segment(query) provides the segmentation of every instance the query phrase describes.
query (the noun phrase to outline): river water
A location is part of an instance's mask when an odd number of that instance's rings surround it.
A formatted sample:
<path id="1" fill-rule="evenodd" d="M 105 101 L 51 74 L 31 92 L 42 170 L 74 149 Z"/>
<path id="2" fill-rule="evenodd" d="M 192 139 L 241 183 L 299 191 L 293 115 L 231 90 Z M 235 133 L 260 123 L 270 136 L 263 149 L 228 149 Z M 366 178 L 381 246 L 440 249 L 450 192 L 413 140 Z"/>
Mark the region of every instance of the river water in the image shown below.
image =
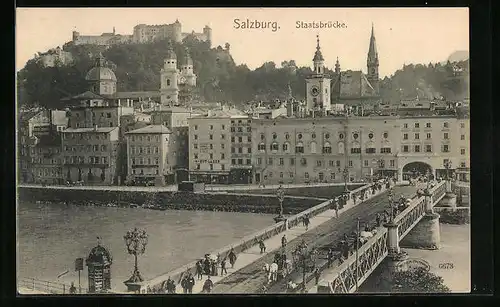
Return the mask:
<path id="1" fill-rule="evenodd" d="M 78 273 L 74 271 L 74 260 L 80 256 L 85 259 L 92 248 L 97 245 L 97 236 L 101 237 L 101 244 L 110 250 L 113 258 L 112 271 L 112 290 L 121 291 L 127 289 L 123 283 L 133 272 L 134 257 L 127 252 L 123 237 L 127 231 L 136 227 L 146 230 L 149 236 L 149 241 L 144 255 L 139 256 L 139 269 L 146 280 L 152 278 L 191 262 L 209 252 L 225 246 L 247 235 L 262 229 L 274 223 L 272 215 L 228 212 L 168 211 L 159 211 L 136 208 L 121 208 L 89 207 L 55 204 L 18 203 L 18 238 L 17 269 L 19 277 L 29 277 L 44 280 L 62 282 L 68 284 L 73 281 L 78 288 Z M 81 273 L 82 290 L 88 287 L 86 267 Z M 59 278 L 57 277 L 66 270 L 70 271 Z"/>

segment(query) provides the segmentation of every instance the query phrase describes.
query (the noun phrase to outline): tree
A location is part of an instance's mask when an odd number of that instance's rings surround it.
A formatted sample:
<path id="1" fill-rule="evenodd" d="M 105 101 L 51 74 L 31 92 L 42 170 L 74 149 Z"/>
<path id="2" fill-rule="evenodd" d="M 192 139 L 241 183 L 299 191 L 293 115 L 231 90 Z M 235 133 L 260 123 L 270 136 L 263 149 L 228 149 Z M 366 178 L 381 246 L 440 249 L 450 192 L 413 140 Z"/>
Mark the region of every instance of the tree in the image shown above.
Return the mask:
<path id="1" fill-rule="evenodd" d="M 432 273 L 428 271 L 422 267 L 417 268 L 404 271 L 396 272 L 393 277 L 389 292 L 416 293 L 447 293 L 451 291 L 443 282 L 443 278 Z"/>

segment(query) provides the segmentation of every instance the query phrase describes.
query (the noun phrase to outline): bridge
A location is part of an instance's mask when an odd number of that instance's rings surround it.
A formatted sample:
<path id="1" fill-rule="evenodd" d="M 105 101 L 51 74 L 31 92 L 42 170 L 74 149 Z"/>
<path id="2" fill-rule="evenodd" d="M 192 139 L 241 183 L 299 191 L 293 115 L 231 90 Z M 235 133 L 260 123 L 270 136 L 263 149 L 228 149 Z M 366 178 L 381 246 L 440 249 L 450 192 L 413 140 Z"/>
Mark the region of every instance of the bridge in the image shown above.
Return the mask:
<path id="1" fill-rule="evenodd" d="M 287 221 L 278 223 L 211 253 L 220 254 L 223 259 L 232 247 L 238 256 L 235 268 L 228 267 L 228 275 L 210 277 L 215 285 L 213 293 L 258 293 L 267 280 L 267 275 L 262 270 L 263 264 L 273 262 L 275 252 L 281 252 L 281 236 L 285 233 L 289 242 L 286 249 L 292 251 L 303 239 L 310 245 L 322 250 L 341 239 L 342 234 L 356 230 L 356 219 L 360 218 L 363 223 L 369 223 L 376 213 L 388 208 L 387 189 L 392 187 L 397 196 L 402 195 L 412 199 L 410 205 L 390 222 L 379 228 L 376 235 L 358 249 L 357 265 L 353 254 L 341 264 L 335 263 L 333 270 L 327 267 L 326 260 L 322 259 L 316 265 L 323 273 L 322 281 L 318 287 L 310 284 L 314 278 L 312 272 L 306 275 L 306 289 L 316 288 L 312 292 L 349 293 L 354 291 L 386 257 L 401 257 L 399 243 L 404 237 L 412 244 L 419 244 L 436 248 L 439 240 L 439 215 L 432 212 L 434 205 L 444 200 L 448 194 L 445 182 L 440 182 L 425 195 L 415 196 L 416 187 L 378 183 L 378 188 L 368 184 L 350 192 L 347 204 L 336 214 L 329 200 L 296 215 L 288 217 Z M 195 273 L 195 261 L 181 268 L 140 283 L 128 285 L 128 290 L 136 293 L 159 292 L 162 284 L 169 276 L 178 284 L 187 270 Z M 273 293 L 286 292 L 286 282 L 291 279 L 297 281 L 302 274 L 296 270 L 285 279 L 273 285 L 268 292 Z M 309 215 L 311 223 L 307 231 L 300 222 L 305 215 Z M 205 278 L 196 282 L 193 293 L 200 293 Z M 266 253 L 260 255 L 258 243 L 262 239 L 267 247 Z M 177 292 L 181 293 L 182 289 L 178 285 Z"/>

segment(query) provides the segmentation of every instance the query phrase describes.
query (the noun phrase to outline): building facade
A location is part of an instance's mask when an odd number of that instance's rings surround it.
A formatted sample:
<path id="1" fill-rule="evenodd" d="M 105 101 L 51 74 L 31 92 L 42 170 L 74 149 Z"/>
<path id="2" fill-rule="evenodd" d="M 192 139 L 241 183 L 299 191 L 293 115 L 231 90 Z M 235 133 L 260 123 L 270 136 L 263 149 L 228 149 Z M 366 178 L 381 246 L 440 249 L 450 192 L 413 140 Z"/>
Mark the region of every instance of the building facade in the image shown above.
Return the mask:
<path id="1" fill-rule="evenodd" d="M 365 118 L 350 118 L 322 117 L 320 118 L 280 118 L 273 120 L 257 119 L 253 120 L 252 129 L 253 148 L 254 154 L 253 161 L 255 168 L 254 176 L 256 183 L 343 182 L 345 174 L 348 181 L 368 180 L 377 173 L 391 173 L 397 170 L 395 153 L 399 146 L 394 140 L 397 133 L 397 121 L 393 118 L 386 118 L 376 121 Z"/>
<path id="2" fill-rule="evenodd" d="M 249 143 L 248 134 L 248 116 L 242 112 L 235 109 L 224 108 L 221 110 L 210 110 L 205 114 L 189 118 L 189 168 L 190 180 L 208 183 L 226 184 L 230 182 L 230 175 L 234 161 L 235 173 L 234 177 L 239 178 L 237 169 L 246 169 L 251 168 L 251 163 L 247 165 Z M 238 162 L 242 163 L 238 167 Z"/>
<path id="3" fill-rule="evenodd" d="M 61 136 L 61 132 L 55 132 L 48 135 L 44 135 L 36 138 L 36 141 L 30 147 L 30 153 L 31 161 L 30 168 L 30 173 L 27 178 L 24 178 L 23 182 L 30 182 L 40 184 L 63 184 L 62 157 Z"/>
<path id="4" fill-rule="evenodd" d="M 118 127 L 99 127 L 95 126 L 94 128 L 68 128 L 62 132 L 63 177 L 65 181 L 74 182 L 82 182 L 89 185 L 111 185 L 120 183 L 122 175 L 120 171 L 119 159 L 121 152 Z"/>
<path id="5" fill-rule="evenodd" d="M 150 125 L 126 133 L 127 145 L 128 168 L 127 175 L 127 181 L 138 185 L 145 184 L 152 184 L 160 186 L 173 181 L 177 159 L 174 152 L 169 148 L 172 142 L 171 131 L 166 127 L 162 125 Z"/>

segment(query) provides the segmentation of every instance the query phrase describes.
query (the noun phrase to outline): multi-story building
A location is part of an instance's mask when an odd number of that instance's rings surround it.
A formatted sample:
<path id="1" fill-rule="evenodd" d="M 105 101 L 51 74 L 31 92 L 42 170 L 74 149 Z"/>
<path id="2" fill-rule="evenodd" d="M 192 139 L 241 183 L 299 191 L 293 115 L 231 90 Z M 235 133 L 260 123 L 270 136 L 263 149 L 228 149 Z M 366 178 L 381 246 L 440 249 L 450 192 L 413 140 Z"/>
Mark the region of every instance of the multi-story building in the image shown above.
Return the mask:
<path id="1" fill-rule="evenodd" d="M 344 169 L 347 169 L 347 180 L 352 181 L 363 179 L 368 179 L 376 173 L 392 174 L 397 171 L 396 154 L 399 147 L 397 140 L 397 119 L 392 117 L 386 117 L 377 119 L 361 118 L 317 117 L 319 118 L 278 118 L 273 120 L 261 119 L 254 119 L 252 124 L 253 136 L 253 157 L 255 182 L 272 183 L 332 182 L 342 182 L 344 178 Z"/>
<path id="2" fill-rule="evenodd" d="M 410 177 L 414 172 L 425 173 L 431 172 L 435 177 L 446 177 L 447 170 L 445 166 L 448 160 L 451 162 L 450 176 L 457 169 L 462 169 L 462 179 L 466 179 L 469 166 L 469 120 L 466 118 L 460 118 L 456 116 L 412 116 L 412 117 L 399 117 L 401 129 L 401 147 L 399 159 L 402 179 L 406 179 L 409 175 Z"/>
<path id="3" fill-rule="evenodd" d="M 34 167 L 33 161 L 39 161 L 38 156 L 36 159 L 32 159 L 31 154 L 33 146 L 38 145 L 39 149 L 41 145 L 36 144 L 45 144 L 45 142 L 40 143 L 40 138 L 47 136 L 55 135 L 66 128 L 68 124 L 68 119 L 66 115 L 66 111 L 52 110 L 41 110 L 38 109 L 24 112 L 22 112 L 19 117 L 18 127 L 18 145 L 17 152 L 18 170 L 21 182 L 34 182 L 34 177 L 31 168 Z M 53 142 L 47 142 L 50 144 Z"/>
<path id="4" fill-rule="evenodd" d="M 169 147 L 170 155 L 176 162 L 172 164 L 175 172 L 174 182 L 181 182 L 189 179 L 189 124 L 188 119 L 197 114 L 187 109 L 179 107 L 167 107 L 161 106 L 150 112 L 152 125 L 162 125 L 168 128 L 171 132 Z"/>
<path id="5" fill-rule="evenodd" d="M 175 182 L 175 172 L 177 164 L 177 157 L 175 151 L 170 149 L 170 145 L 175 143 L 170 129 L 162 125 L 151 125 L 125 133 L 126 134 L 127 142 L 128 171 L 127 181 L 137 184 L 152 183 L 156 185 L 163 185 Z"/>
<path id="6" fill-rule="evenodd" d="M 36 141 L 30 147 L 31 164 L 29 168 L 30 172 L 29 176 L 23 180 L 35 183 L 50 184 L 63 184 L 61 143 L 61 132 L 55 132 L 48 135 L 43 135 L 39 137 L 36 137 Z"/>
<path id="7" fill-rule="evenodd" d="M 231 167 L 229 175 L 229 183 L 246 184 L 251 183 L 253 178 L 252 173 L 253 166 L 252 165 L 252 119 L 250 116 L 241 114 L 242 115 L 232 115 L 230 119 L 231 155 Z"/>
<path id="8" fill-rule="evenodd" d="M 241 158 L 241 166 L 246 165 L 249 167 L 247 163 L 248 152 L 242 152 L 248 148 L 248 138 L 247 123 L 241 122 L 239 126 L 242 131 L 238 133 L 238 120 L 248 119 L 248 116 L 239 110 L 224 108 L 221 110 L 209 110 L 206 114 L 189 118 L 189 172 L 191 180 L 209 183 L 218 183 L 222 184 L 231 182 L 229 177 L 233 158 L 231 147 L 235 150 L 234 157 L 235 167 Z M 231 120 L 237 121 L 231 126 Z M 231 132 L 231 127 L 235 128 L 235 132 Z M 242 148 L 241 154 L 238 148 Z M 244 134 L 247 138 L 244 140 Z"/>
<path id="9" fill-rule="evenodd" d="M 121 152 L 118 127 L 100 127 L 96 126 L 92 128 L 68 128 L 62 132 L 63 177 L 65 181 L 75 182 L 80 181 L 86 184 L 107 185 L 117 184 L 121 182 L 123 174 L 120 173 L 119 159 Z"/>
<path id="10" fill-rule="evenodd" d="M 89 44 L 94 45 L 109 46 L 119 44 L 123 44 L 130 43 L 134 40 L 132 35 L 126 35 L 116 34 L 115 28 L 113 26 L 113 32 L 109 33 L 103 33 L 100 35 L 80 35 L 80 33 L 76 31 L 72 31 L 72 42 L 76 45 L 80 45 Z"/>
<path id="11" fill-rule="evenodd" d="M 317 182 L 344 182 L 344 171 L 348 181 L 368 180 L 374 176 L 389 176 L 404 180 L 417 174 L 430 174 L 436 177 L 446 177 L 446 161 L 451 161 L 450 176 L 455 170 L 460 171 L 460 180 L 468 180 L 469 160 L 469 119 L 450 116 L 414 116 L 410 117 L 388 116 L 375 116 L 371 117 L 335 117 L 299 118 L 253 119 L 252 126 L 254 176 L 256 182 L 272 183 Z"/>

